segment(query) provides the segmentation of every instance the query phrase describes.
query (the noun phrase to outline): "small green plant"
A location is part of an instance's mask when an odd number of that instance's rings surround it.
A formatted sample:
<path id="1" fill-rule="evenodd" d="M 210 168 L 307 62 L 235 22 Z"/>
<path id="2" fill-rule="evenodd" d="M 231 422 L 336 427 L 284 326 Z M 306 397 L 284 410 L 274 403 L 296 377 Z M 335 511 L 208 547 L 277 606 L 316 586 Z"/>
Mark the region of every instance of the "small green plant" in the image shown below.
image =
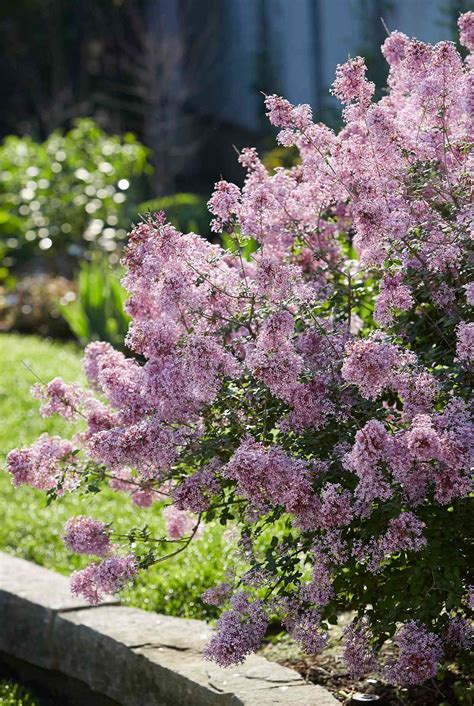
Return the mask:
<path id="1" fill-rule="evenodd" d="M 92 119 L 79 119 L 68 133 L 55 131 L 41 144 L 28 137 L 8 136 L 0 147 L 0 257 L 9 269 L 18 267 L 33 259 L 48 260 L 48 269 L 55 269 L 63 273 L 74 270 L 77 259 L 94 251 L 107 252 L 112 260 L 117 262 L 121 243 L 131 220 L 135 217 L 137 204 L 140 200 L 142 176 L 151 169 L 148 164 L 148 151 L 130 132 L 122 137 L 107 135 Z"/>
<path id="2" fill-rule="evenodd" d="M 210 218 L 207 206 L 206 199 L 202 196 L 192 193 L 178 193 L 171 195 L 146 201 L 139 205 L 138 209 L 140 213 L 164 211 L 168 220 L 181 232 L 195 232 L 207 237 L 210 233 Z"/>
<path id="3" fill-rule="evenodd" d="M 121 285 L 119 275 L 115 273 L 102 261 L 95 261 L 89 263 L 85 262 L 81 264 L 77 285 L 77 297 L 69 303 L 60 305 L 62 314 L 72 331 L 79 341 L 83 345 L 95 340 L 107 341 L 123 349 L 123 341 L 128 329 L 129 318 L 124 309 L 124 304 L 126 293 Z"/>
<path id="4" fill-rule="evenodd" d="M 10 680 L 0 680 L 0 706 L 41 706 L 40 701 L 28 690 L 17 683 Z"/>

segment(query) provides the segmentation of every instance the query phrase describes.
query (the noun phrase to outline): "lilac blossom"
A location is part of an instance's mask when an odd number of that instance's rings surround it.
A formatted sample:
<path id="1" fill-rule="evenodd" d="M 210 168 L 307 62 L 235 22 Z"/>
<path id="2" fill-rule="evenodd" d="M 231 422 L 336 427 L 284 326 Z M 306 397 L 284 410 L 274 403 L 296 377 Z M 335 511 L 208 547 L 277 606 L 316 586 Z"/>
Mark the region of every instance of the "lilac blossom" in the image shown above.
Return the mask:
<path id="1" fill-rule="evenodd" d="M 436 635 L 428 631 L 424 625 L 413 621 L 405 624 L 396 637 L 394 641 L 398 649 L 398 657 L 386 666 L 386 675 L 391 683 L 398 684 L 403 686 L 422 683 L 428 679 L 436 676 L 443 654 L 441 639 Z"/>
<path id="2" fill-rule="evenodd" d="M 64 542 L 71 551 L 81 554 L 86 554 L 100 556 L 105 556 L 108 552 L 110 548 L 110 541 L 108 529 L 106 524 L 93 518 L 80 516 L 80 517 L 71 518 L 65 525 Z"/>
<path id="3" fill-rule="evenodd" d="M 370 644 L 372 636 L 368 625 L 364 620 L 351 624 L 344 630 L 344 661 L 351 676 L 355 679 L 378 670 L 379 664 L 375 653 Z"/>
<path id="4" fill-rule="evenodd" d="M 257 650 L 260 646 L 267 628 L 268 618 L 261 604 L 258 600 L 252 602 L 243 594 L 237 594 L 232 600 L 232 608 L 224 613 L 218 621 L 216 627 L 216 632 L 211 639 L 204 652 L 205 658 L 214 661 L 220 666 L 225 667 L 242 663 L 247 655 Z"/>

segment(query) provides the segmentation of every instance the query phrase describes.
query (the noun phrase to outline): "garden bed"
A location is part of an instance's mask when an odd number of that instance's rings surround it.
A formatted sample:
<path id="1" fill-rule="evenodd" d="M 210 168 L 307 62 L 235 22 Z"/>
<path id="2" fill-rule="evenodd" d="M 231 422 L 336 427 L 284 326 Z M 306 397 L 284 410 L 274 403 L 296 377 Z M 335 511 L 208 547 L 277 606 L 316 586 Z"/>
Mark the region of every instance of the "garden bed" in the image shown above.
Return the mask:
<path id="1" fill-rule="evenodd" d="M 339 624 L 331 629 L 328 649 L 320 654 L 311 656 L 303 654 L 288 636 L 278 638 L 276 642 L 269 643 L 261 650 L 264 656 L 296 671 L 308 682 L 323 686 L 344 705 L 362 703 L 353 700 L 355 694 L 366 694 L 380 697 L 373 703 L 383 706 L 469 706 L 473 703 L 474 689 L 468 676 L 472 671 L 472 664 L 467 666 L 463 675 L 455 665 L 451 665 L 442 675 L 442 680 L 431 680 L 420 686 L 407 688 L 396 688 L 373 676 L 354 680 L 348 672 L 342 657 L 343 648 L 341 640 L 343 629 L 350 621 L 352 616 L 345 614 L 339 617 Z"/>

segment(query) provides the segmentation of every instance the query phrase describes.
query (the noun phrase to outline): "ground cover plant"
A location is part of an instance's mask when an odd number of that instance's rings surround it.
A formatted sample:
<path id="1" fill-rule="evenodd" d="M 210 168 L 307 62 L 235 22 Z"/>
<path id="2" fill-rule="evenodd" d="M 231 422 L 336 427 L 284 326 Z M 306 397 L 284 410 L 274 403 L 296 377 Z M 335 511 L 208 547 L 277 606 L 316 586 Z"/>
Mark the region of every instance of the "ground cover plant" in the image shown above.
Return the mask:
<path id="1" fill-rule="evenodd" d="M 56 414 L 87 425 L 73 440 L 44 434 L 32 446 L 11 451 L 7 463 L 15 484 L 43 489 L 52 501 L 88 489 L 94 493 L 106 486 L 128 493 L 137 505 L 135 530 L 124 536 L 104 509 L 102 517 L 71 517 L 62 534 L 70 550 L 97 558 L 71 578 L 72 591 L 96 603 L 104 592 L 117 592 L 142 571 L 192 548 L 204 524 L 216 520 L 229 527 L 228 541 L 235 544 L 236 567 L 203 597 L 210 605 L 227 604 L 205 656 L 224 666 L 241 662 L 261 645 L 271 616 L 277 615 L 294 639 L 310 654 L 325 649 L 328 627 L 341 611 L 354 611 L 356 618 L 345 630 L 345 661 L 353 677 L 376 671 L 393 684 L 414 685 L 435 677 L 445 661 L 467 650 L 472 643 L 471 460 L 473 429 L 470 412 L 473 347 L 472 176 L 473 87 L 471 54 L 464 61 L 449 41 L 430 46 L 394 31 L 381 48 L 390 66 L 387 94 L 377 102 L 360 57 L 338 67 L 332 92 L 343 102 L 344 127 L 338 134 L 313 120 L 309 105 L 293 106 L 279 96 L 266 97 L 267 112 L 282 145 L 298 148 L 300 164 L 268 174 L 254 149 L 245 149 L 239 159 L 247 174 L 243 188 L 221 180 L 209 202 L 215 231 L 223 231 L 234 246 L 226 250 L 193 234 L 181 234 L 158 212 L 132 230 L 125 254 L 127 309 L 132 319 L 126 343 L 139 358 L 128 358 L 105 343 L 90 344 L 83 359 L 88 388 L 55 380 L 35 388 L 45 417 Z M 167 534 L 155 535 L 137 509 L 163 506 Z M 460 16 L 461 44 L 474 49 L 474 12 Z M 382 649 L 390 639 L 395 649 Z"/>
<path id="2" fill-rule="evenodd" d="M 88 513 L 98 517 L 104 513 L 124 535 L 136 525 L 136 507 L 129 499 L 110 490 L 100 494 L 71 494 L 58 503 L 47 506 L 45 493 L 26 486 L 14 489 L 7 473 L 0 470 L 0 550 L 34 562 L 65 574 L 85 566 L 88 560 L 71 552 L 61 540 L 62 529 L 68 517 Z M 59 418 L 41 418 L 38 414 L 38 402 L 32 398 L 29 391 L 36 374 L 48 379 L 61 373 L 68 380 L 80 379 L 80 351 L 70 344 L 42 341 L 36 337 L 4 334 L 0 336 L 0 365 L 2 372 L 0 384 L 0 469 L 5 468 L 5 455 L 14 445 L 32 443 L 38 435 L 45 432 L 52 435 L 65 434 L 68 424 Z M 223 577 L 225 569 L 221 562 L 225 549 L 219 527 L 209 527 L 198 542 L 191 548 L 191 552 L 180 555 L 174 561 L 150 571 L 130 590 L 126 590 L 121 597 L 124 604 L 173 615 L 196 618 L 215 618 L 217 608 L 202 603 L 200 596 L 204 590 Z M 143 510 L 144 519 L 155 532 L 163 531 L 164 524 L 156 507 Z"/>
<path id="3" fill-rule="evenodd" d="M 4 679 L 0 679 L 0 706 L 41 706 L 40 702 L 30 690 L 26 689 L 19 684 L 11 680 Z"/>

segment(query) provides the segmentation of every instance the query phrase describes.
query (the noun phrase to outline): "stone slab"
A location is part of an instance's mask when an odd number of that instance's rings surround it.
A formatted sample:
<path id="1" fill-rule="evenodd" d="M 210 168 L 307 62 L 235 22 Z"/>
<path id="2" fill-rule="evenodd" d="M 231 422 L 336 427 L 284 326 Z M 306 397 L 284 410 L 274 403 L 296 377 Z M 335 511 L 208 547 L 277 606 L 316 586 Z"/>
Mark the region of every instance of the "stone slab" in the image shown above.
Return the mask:
<path id="1" fill-rule="evenodd" d="M 22 559 L 0 553 L 0 650 L 44 668 L 54 669 L 55 661 L 55 647 L 51 639 L 54 620 L 59 611 L 72 611 L 86 608 L 87 604 L 84 600 L 74 598 L 70 592 L 68 578 Z M 117 601 L 109 598 L 104 603 L 117 603 Z"/>
<path id="2" fill-rule="evenodd" d="M 58 573 L 44 568 L 29 561 L 0 552 L 0 590 L 11 594 L 42 607 L 55 611 L 63 611 L 89 607 L 84 599 L 72 596 L 69 585 L 69 578 Z M 116 599 L 109 597 L 103 600 L 101 604 L 119 604 Z"/>
<path id="3" fill-rule="evenodd" d="M 340 703 L 322 687 L 305 683 L 299 674 L 257 655 L 250 656 L 242 666 L 225 669 L 203 660 L 202 650 L 212 631 L 204 621 L 182 619 L 119 606 L 110 601 L 96 607 L 87 606 L 70 596 L 67 578 L 25 561 L 0 553 L 0 650 L 26 662 L 55 671 L 85 683 L 93 691 L 104 695 L 124 706 L 269 706 L 273 704 L 297 704 L 304 706 L 336 706 Z"/>

